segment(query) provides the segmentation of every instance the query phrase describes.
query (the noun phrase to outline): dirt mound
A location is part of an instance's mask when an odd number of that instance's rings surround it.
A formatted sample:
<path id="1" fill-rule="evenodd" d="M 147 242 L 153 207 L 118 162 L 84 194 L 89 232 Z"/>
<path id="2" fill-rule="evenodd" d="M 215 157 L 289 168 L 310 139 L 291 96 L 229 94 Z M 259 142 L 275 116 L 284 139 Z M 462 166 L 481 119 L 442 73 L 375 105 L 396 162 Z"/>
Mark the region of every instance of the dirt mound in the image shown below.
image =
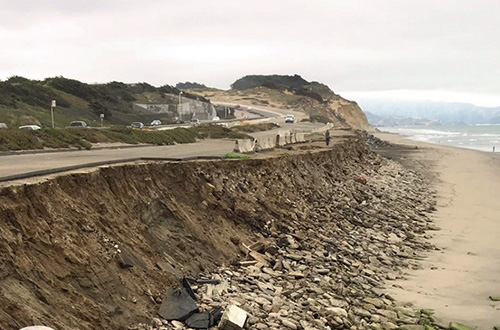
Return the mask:
<path id="1" fill-rule="evenodd" d="M 329 151 L 266 159 L 180 163 L 159 163 L 102 168 L 94 172 L 63 176 L 38 184 L 3 188 L 0 192 L 0 287 L 0 328 L 8 330 L 39 323 L 62 329 L 119 329 L 141 322 L 148 322 L 157 311 L 165 288 L 175 284 L 176 280 L 169 270 L 171 264 L 180 273 L 194 277 L 240 259 L 240 251 L 237 244 L 241 241 L 251 241 L 267 230 L 270 222 L 278 232 L 289 233 L 291 228 L 281 219 L 308 221 L 307 207 L 300 206 L 325 204 L 331 197 L 326 194 L 340 182 L 357 191 L 355 180 L 359 175 L 377 169 L 381 160 L 366 149 L 366 145 L 359 139 L 353 139 Z M 357 197 L 348 189 L 342 189 L 339 202 L 325 208 L 346 207 L 345 197 Z"/>

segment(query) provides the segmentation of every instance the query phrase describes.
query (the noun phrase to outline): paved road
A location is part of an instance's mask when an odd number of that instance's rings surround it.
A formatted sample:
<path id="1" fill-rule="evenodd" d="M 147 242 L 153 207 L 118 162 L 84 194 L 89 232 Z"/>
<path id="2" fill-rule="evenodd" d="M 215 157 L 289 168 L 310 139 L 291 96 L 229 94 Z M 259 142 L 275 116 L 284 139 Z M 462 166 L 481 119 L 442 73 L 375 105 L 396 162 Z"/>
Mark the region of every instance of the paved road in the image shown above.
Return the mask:
<path id="1" fill-rule="evenodd" d="M 168 146 L 152 146 L 129 148 L 91 150 L 56 152 L 29 154 L 7 155 L 0 156 L 0 178 L 9 176 L 22 174 L 37 171 L 47 170 L 79 165 L 89 164 L 101 162 L 125 160 L 133 158 L 148 157 L 183 158 L 198 156 L 222 156 L 234 149 L 234 141 L 230 140 L 206 140 L 197 143 Z M 289 124 L 285 124 L 283 118 L 272 118 L 280 122 L 281 128 L 268 131 L 252 133 L 253 137 L 274 136 L 284 130 L 308 131 L 323 126 L 323 124 L 301 123 Z"/>
<path id="2" fill-rule="evenodd" d="M 234 149 L 234 141 L 228 140 L 206 140 L 197 143 L 167 146 L 152 146 L 132 148 L 92 150 L 57 152 L 34 154 L 10 155 L 0 157 L 0 177 L 20 174 L 30 172 L 98 162 L 122 160 L 140 157 L 163 157 L 184 158 L 196 156 L 222 156 Z"/>

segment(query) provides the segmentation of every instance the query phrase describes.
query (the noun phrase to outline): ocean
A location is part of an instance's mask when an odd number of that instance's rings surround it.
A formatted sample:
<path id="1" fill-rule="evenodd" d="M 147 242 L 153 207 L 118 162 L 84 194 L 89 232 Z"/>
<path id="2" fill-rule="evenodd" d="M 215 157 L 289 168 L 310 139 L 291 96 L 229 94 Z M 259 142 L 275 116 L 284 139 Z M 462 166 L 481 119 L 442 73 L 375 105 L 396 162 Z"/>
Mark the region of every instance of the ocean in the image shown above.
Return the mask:
<path id="1" fill-rule="evenodd" d="M 378 127 L 378 129 L 384 132 L 398 133 L 404 135 L 413 140 L 418 141 L 436 144 L 465 148 L 491 152 L 495 146 L 495 152 L 500 152 L 500 125 L 470 125 L 468 126 L 426 126 L 414 127 Z"/>

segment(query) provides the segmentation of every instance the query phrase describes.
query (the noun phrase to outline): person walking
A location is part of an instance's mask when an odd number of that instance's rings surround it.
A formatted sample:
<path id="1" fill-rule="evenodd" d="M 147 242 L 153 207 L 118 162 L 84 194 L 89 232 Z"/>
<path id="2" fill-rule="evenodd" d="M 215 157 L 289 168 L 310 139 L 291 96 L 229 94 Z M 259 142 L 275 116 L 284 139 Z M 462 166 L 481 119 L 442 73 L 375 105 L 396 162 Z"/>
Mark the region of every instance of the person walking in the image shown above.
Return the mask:
<path id="1" fill-rule="evenodd" d="M 328 129 L 325 133 L 325 138 L 326 146 L 329 146 L 330 140 L 330 133 Z"/>

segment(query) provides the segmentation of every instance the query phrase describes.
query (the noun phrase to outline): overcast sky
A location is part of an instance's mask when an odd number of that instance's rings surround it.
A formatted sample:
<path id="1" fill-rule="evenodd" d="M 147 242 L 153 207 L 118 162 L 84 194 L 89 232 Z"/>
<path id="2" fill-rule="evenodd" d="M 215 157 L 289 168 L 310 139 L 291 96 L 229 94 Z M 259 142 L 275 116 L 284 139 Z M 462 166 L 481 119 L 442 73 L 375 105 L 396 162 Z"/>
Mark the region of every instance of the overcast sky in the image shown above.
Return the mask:
<path id="1" fill-rule="evenodd" d="M 301 74 L 305 79 L 325 82 L 336 92 L 351 97 L 382 96 L 455 100 L 500 107 L 500 0 L 274 0 L 239 1 L 235 0 L 51 0 L 0 0 L 0 80 L 15 75 L 38 79 L 60 75 L 88 82 L 106 82 L 114 80 L 126 82 L 144 81 L 157 86 L 185 81 L 194 81 L 225 89 L 239 77 L 249 74 Z"/>

